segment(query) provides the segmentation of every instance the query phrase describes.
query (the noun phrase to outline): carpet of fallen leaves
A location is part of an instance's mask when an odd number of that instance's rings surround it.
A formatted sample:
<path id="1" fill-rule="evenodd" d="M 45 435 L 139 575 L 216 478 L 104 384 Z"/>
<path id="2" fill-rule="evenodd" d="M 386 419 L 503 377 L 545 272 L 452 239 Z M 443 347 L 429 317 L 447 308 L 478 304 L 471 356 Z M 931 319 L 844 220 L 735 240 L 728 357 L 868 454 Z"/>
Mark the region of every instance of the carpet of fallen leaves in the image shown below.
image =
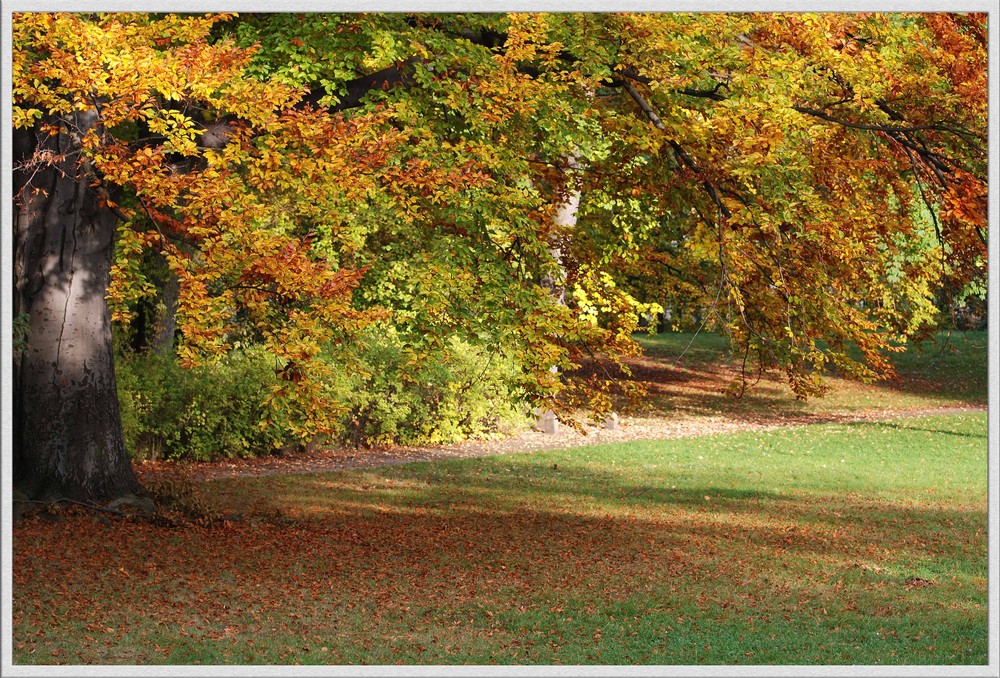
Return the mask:
<path id="1" fill-rule="evenodd" d="M 52 522 L 36 517 L 25 520 L 15 531 L 14 598 L 15 655 L 23 661 L 62 663 L 151 663 L 187 661 L 184 650 L 212 662 L 393 663 L 396 656 L 427 663 L 479 662 L 698 663 L 709 653 L 682 642 L 692 625 L 714 624 L 741 632 L 733 641 L 743 654 L 730 660 L 752 663 L 767 639 L 778 640 L 789 616 L 820 634 L 830 633 L 828 644 L 861 642 L 866 618 L 882 616 L 884 629 L 894 630 L 893 617 L 915 616 L 947 599 L 968 600 L 967 581 L 929 581 L 909 572 L 885 574 L 883 570 L 947 551 L 966 558 L 982 545 L 959 530 L 914 539 L 913 522 L 964 524 L 980 512 L 938 508 L 917 510 L 867 499 L 758 501 L 679 496 L 672 506 L 640 504 L 613 511 L 570 497 L 501 510 L 476 498 L 473 487 L 429 505 L 379 499 L 393 491 L 393 480 L 315 476 L 288 487 L 298 497 L 275 497 L 271 506 L 247 512 L 239 522 L 177 528 L 77 514 Z M 644 630 L 663 640 L 659 646 L 629 648 L 630 635 Z M 912 662 L 924 648 L 912 642 L 894 646 Z M 968 621 L 985 610 L 958 609 L 956 619 Z M 818 648 L 816 661 L 838 661 Z M 824 626 L 828 614 L 849 621 Z M 878 518 L 878 528 L 866 523 L 864 516 Z"/>

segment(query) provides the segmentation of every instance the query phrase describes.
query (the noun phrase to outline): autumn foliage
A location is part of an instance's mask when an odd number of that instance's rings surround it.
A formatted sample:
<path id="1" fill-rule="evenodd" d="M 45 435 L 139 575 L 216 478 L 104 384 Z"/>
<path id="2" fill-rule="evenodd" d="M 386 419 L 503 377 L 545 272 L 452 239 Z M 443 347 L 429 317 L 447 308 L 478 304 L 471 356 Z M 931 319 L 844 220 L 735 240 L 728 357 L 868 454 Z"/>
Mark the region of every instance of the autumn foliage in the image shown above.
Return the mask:
<path id="1" fill-rule="evenodd" d="M 761 370 L 782 369 L 799 396 L 823 392 L 822 375 L 834 370 L 869 379 L 892 373 L 885 351 L 933 327 L 938 308 L 982 291 L 986 273 L 987 125 L 985 14 L 776 14 L 178 15 L 29 13 L 14 17 L 13 125 L 37 135 L 76 134 L 67 122 L 74 111 L 96 110 L 99 122 L 76 136 L 78 162 L 119 222 L 109 298 L 116 323 L 127 323 L 139 300 L 156 294 L 140 263 L 145 252 L 161 253 L 180 283 L 177 358 L 187 366 L 212 360 L 242 345 L 261 344 L 273 355 L 279 380 L 267 400 L 274 412 L 292 413 L 299 436 L 331 431 L 343 407 L 329 387 L 332 376 L 358 369 L 356 343 L 363 328 L 399 336 L 409 352 L 403 382 L 430 360 L 447 360 L 449 342 L 458 339 L 517 364 L 522 394 L 561 412 L 581 406 L 608 411 L 619 386 L 609 374 L 585 377 L 574 370 L 591 357 L 618 359 L 638 351 L 630 334 L 663 304 L 729 333 L 746 367 L 738 392 Z M 556 223 L 555 213 L 576 193 L 581 199 L 573 226 Z M 55 159 L 35 153 L 18 170 L 27 173 Z M 566 289 L 564 305 L 542 283 L 546 278 Z"/>

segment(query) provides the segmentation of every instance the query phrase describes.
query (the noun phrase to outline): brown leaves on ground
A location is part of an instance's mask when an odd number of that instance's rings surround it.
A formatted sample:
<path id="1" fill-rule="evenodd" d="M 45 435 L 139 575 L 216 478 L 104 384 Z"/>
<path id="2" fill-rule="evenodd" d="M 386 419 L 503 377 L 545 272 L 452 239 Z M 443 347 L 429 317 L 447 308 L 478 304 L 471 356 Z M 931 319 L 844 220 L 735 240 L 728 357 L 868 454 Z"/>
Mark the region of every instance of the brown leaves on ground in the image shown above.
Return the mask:
<path id="1" fill-rule="evenodd" d="M 568 604 L 576 610 L 557 613 L 569 635 L 573 620 L 638 599 L 660 600 L 661 611 L 692 604 L 709 618 L 767 619 L 790 609 L 850 609 L 858 595 L 872 595 L 883 606 L 899 604 L 898 586 L 885 587 L 886 575 L 874 575 L 845 596 L 839 581 L 857 571 L 856 563 L 882 561 L 887 551 L 918 561 L 927 554 L 903 532 L 874 530 L 856 517 L 877 508 L 887 525 L 913 520 L 912 509 L 846 498 L 838 508 L 840 520 L 805 499 L 731 501 L 710 510 L 695 497 L 680 496 L 671 505 L 591 512 L 576 498 L 553 498 L 545 509 L 526 505 L 505 509 L 458 496 L 438 505 L 381 504 L 358 484 L 355 494 L 331 493 L 317 475 L 284 487 L 286 493 L 315 498 L 315 505 L 288 518 L 261 505 L 237 522 L 177 529 L 140 521 L 98 521 L 81 514 L 55 524 L 28 519 L 15 531 L 14 624 L 18 654 L 56 646 L 70 623 L 79 631 L 79 654 L 65 658 L 73 662 L 161 663 L 172 654 L 168 638 L 178 634 L 235 662 L 253 662 L 253 646 L 268 638 L 299 638 L 303 647 L 327 646 L 326 663 L 348 663 L 358 659 L 345 654 L 353 644 L 369 643 L 378 652 L 379 638 L 409 628 L 414 642 L 437 653 L 425 655 L 439 662 L 474 637 L 496 643 L 508 635 L 510 615 L 545 614 Z M 827 523 L 789 523 L 820 510 Z M 903 582 L 907 591 L 931 585 L 917 576 Z M 523 639 L 511 637 L 497 646 L 523 647 Z M 120 655 L 131 647 L 145 648 L 143 657 Z M 288 657 L 302 657 L 302 648 L 288 648 Z"/>

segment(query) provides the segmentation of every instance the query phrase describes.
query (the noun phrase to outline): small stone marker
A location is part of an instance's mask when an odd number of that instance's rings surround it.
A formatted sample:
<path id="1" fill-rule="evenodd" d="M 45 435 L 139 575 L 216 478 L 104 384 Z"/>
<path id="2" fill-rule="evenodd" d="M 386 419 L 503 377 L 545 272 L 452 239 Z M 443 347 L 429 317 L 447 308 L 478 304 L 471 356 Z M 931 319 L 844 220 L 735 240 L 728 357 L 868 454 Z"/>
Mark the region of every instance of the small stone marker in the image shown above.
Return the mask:
<path id="1" fill-rule="evenodd" d="M 607 430 L 618 430 L 619 426 L 619 420 L 618 416 L 615 412 L 611 412 L 606 418 L 604 422 L 604 428 Z"/>
<path id="2" fill-rule="evenodd" d="M 544 434 L 555 435 L 559 433 L 559 422 L 552 410 L 545 410 L 541 415 L 539 420 L 538 427 Z"/>

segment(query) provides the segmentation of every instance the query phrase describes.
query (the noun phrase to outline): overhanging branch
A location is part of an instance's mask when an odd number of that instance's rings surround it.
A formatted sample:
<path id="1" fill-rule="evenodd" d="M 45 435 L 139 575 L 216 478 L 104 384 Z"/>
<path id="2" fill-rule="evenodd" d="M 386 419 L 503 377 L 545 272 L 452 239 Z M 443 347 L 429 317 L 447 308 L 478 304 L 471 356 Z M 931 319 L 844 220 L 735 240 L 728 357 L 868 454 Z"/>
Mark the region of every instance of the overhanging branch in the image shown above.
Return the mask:
<path id="1" fill-rule="evenodd" d="M 639 106 L 649 120 L 658 130 L 666 132 L 666 128 L 662 121 L 646 100 L 627 79 L 619 79 L 620 84 L 630 96 Z M 727 219 L 731 217 L 731 212 L 722 200 L 715 186 L 708 179 L 703 179 L 702 184 L 711 199 L 719 210 L 723 217 Z M 701 171 L 691 156 L 673 139 L 668 139 L 668 143 L 683 163 L 696 174 L 701 175 Z"/>
<path id="2" fill-rule="evenodd" d="M 939 124 L 906 126 L 883 125 L 853 122 L 832 116 L 822 110 L 801 106 L 792 106 L 793 110 L 803 114 L 822 119 L 852 129 L 883 132 L 891 134 L 903 134 L 924 131 L 936 131 L 949 132 L 952 131 Z"/>

